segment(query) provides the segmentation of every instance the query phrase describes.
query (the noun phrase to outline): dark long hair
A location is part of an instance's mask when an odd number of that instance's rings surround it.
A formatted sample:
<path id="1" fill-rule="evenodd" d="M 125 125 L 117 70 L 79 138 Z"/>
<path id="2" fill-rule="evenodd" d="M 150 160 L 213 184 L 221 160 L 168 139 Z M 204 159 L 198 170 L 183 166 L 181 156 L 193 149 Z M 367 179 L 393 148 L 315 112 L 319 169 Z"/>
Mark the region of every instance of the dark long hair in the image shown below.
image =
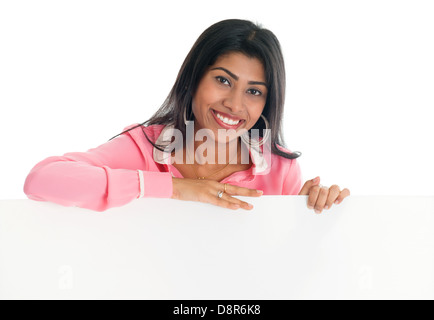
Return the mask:
<path id="1" fill-rule="evenodd" d="M 193 116 L 192 111 L 192 100 L 199 83 L 209 66 L 213 65 L 220 56 L 232 52 L 242 53 L 251 58 L 256 58 L 263 63 L 268 89 L 267 100 L 262 114 L 268 119 L 269 124 L 271 144 L 271 152 L 289 159 L 294 159 L 300 156 L 300 152 L 287 153 L 277 148 L 276 144 L 285 147 L 282 129 L 286 81 L 284 61 L 279 41 L 272 32 L 246 20 L 231 19 L 219 22 L 206 29 L 197 40 L 190 51 L 181 67 L 174 85 L 163 104 L 150 119 L 119 134 L 119 135 L 140 126 L 147 126 L 159 124 L 171 125 L 182 132 L 182 137 L 186 138 L 186 126 L 184 120 L 184 111 L 187 115 L 187 120 L 191 120 Z M 261 117 L 251 129 L 258 129 L 261 137 L 266 125 Z M 148 141 L 155 147 L 164 152 L 164 146 L 156 145 L 143 131 Z"/>

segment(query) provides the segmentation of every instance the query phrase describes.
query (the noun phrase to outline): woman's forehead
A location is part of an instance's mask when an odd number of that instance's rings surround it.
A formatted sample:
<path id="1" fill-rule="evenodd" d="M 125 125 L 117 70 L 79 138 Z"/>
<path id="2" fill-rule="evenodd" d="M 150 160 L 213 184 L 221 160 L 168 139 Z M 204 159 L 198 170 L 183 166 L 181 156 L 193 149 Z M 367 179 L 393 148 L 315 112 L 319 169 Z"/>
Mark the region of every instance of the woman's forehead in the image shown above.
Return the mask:
<path id="1" fill-rule="evenodd" d="M 211 70 L 215 68 L 222 67 L 230 71 L 234 74 L 241 79 L 253 80 L 258 81 L 265 81 L 265 74 L 264 67 L 261 61 L 257 58 L 251 57 L 239 52 L 231 52 L 222 55 L 218 57 L 214 64 L 208 69 Z"/>

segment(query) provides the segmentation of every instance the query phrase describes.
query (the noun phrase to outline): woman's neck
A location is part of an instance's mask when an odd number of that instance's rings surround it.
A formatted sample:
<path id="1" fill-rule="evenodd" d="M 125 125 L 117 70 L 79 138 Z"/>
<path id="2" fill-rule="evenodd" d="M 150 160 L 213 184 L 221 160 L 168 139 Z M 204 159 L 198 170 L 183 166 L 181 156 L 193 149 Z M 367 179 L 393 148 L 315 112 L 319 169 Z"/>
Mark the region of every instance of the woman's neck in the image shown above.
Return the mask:
<path id="1" fill-rule="evenodd" d="M 192 147 L 193 144 L 187 145 L 185 149 L 184 148 L 186 154 L 185 163 L 187 164 L 214 165 L 239 164 L 241 163 L 241 147 L 240 140 L 241 139 L 237 138 L 227 143 L 220 143 L 216 141 L 194 141 L 194 150 Z"/>

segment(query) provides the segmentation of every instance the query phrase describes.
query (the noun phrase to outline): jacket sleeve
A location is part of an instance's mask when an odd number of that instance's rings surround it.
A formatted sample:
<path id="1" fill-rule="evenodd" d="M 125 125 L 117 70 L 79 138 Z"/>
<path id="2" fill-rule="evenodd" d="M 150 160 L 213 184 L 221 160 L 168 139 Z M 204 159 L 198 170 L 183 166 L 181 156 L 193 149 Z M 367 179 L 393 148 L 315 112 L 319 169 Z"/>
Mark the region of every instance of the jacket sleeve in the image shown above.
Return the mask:
<path id="1" fill-rule="evenodd" d="M 141 190 L 144 197 L 158 197 L 171 198 L 173 189 L 171 173 L 167 172 L 159 172 L 143 171 L 142 179 L 139 179 L 139 169 L 148 168 L 146 162 L 154 159 L 145 157 L 136 143 L 127 133 L 96 148 L 83 152 L 66 153 L 62 156 L 50 157 L 38 163 L 29 173 L 24 184 L 24 193 L 31 199 L 41 201 L 48 201 L 67 206 L 75 206 L 102 212 L 110 208 L 122 206 L 139 197 Z"/>
<path id="2" fill-rule="evenodd" d="M 288 173 L 285 179 L 283 186 L 282 195 L 298 195 L 302 187 L 302 176 L 300 166 L 297 160 L 296 159 L 292 159 L 289 168 Z"/>

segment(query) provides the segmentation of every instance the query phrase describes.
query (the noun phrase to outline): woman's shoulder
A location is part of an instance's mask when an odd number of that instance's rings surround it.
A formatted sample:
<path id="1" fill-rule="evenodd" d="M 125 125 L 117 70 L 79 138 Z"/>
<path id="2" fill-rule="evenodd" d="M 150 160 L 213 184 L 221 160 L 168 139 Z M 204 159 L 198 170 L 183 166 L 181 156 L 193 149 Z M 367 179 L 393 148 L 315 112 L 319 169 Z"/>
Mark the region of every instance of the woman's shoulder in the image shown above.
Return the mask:
<path id="1" fill-rule="evenodd" d="M 284 147 L 276 143 L 276 147 L 280 150 L 286 153 L 292 153 L 292 151 L 287 148 Z"/>
<path id="2" fill-rule="evenodd" d="M 278 167 L 282 170 L 291 170 L 289 169 L 294 168 L 298 167 L 298 158 L 290 159 L 278 154 L 273 153 L 272 156 L 272 162 L 274 167 Z M 276 144 L 277 149 L 289 155 L 289 154 L 293 154 L 292 150 L 286 147 L 284 147 L 278 144 Z"/>
<path id="3" fill-rule="evenodd" d="M 290 188 L 289 190 L 285 189 L 282 194 L 297 194 L 301 186 L 299 186 L 301 182 L 301 168 L 297 158 L 290 159 L 278 154 L 273 153 L 272 158 L 272 171 L 278 176 L 282 177 L 284 182 L 285 188 Z M 293 154 L 294 152 L 290 149 L 286 147 L 276 144 L 277 149 L 287 154 Z"/>
<path id="4" fill-rule="evenodd" d="M 143 133 L 147 133 L 146 134 L 151 141 L 155 142 L 158 138 L 162 131 L 167 125 L 161 124 L 160 124 L 145 126 L 141 124 L 132 124 L 126 127 L 125 127 L 123 131 L 127 131 L 128 134 L 135 140 L 143 140 L 143 139 L 147 140 Z"/>
<path id="5" fill-rule="evenodd" d="M 293 151 L 288 148 L 282 146 L 276 143 L 276 147 L 281 151 L 289 155 L 289 154 L 293 154 Z M 289 159 L 283 156 L 276 154 L 274 154 L 280 161 L 291 162 L 296 160 L 296 158 L 292 159 Z"/>

